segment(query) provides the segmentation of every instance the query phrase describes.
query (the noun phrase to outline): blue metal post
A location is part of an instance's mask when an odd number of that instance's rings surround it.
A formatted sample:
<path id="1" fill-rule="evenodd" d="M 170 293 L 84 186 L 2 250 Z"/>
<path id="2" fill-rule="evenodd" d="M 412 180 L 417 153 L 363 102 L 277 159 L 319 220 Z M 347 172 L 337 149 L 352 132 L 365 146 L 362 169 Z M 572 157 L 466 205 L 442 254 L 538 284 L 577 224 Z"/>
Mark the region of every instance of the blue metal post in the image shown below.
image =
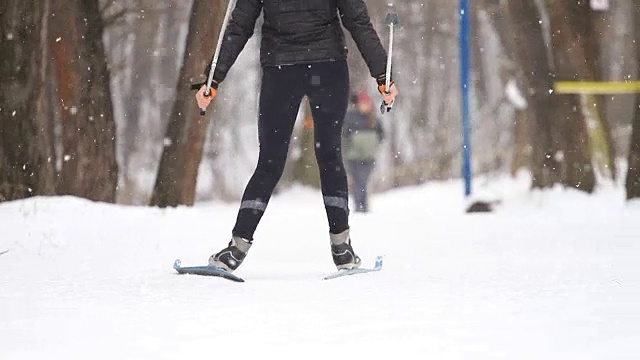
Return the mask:
<path id="1" fill-rule="evenodd" d="M 463 164 L 462 169 L 465 185 L 465 197 L 471 195 L 471 157 L 470 134 L 470 116 L 469 93 L 470 54 L 469 45 L 469 4 L 468 0 L 460 0 L 460 28 L 459 35 L 460 57 L 460 79 L 462 99 L 462 109 L 461 113 L 462 117 L 463 153 Z"/>

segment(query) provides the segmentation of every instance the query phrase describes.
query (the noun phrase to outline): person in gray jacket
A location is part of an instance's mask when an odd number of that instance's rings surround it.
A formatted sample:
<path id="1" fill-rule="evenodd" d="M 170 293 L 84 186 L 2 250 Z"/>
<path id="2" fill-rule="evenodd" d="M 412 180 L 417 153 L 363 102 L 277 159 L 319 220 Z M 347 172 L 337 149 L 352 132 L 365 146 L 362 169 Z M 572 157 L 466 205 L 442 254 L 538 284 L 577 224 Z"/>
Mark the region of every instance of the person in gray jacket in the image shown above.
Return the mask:
<path id="1" fill-rule="evenodd" d="M 379 117 L 375 114 L 373 101 L 367 93 L 363 92 L 353 96 L 354 109 L 348 112 L 345 117 L 343 131 L 343 138 L 344 156 L 347 163 L 346 169 L 352 181 L 351 191 L 356 212 L 361 212 L 365 213 L 369 211 L 368 196 L 367 190 L 370 177 L 374 169 L 378 150 L 384 137 L 384 130 Z"/>

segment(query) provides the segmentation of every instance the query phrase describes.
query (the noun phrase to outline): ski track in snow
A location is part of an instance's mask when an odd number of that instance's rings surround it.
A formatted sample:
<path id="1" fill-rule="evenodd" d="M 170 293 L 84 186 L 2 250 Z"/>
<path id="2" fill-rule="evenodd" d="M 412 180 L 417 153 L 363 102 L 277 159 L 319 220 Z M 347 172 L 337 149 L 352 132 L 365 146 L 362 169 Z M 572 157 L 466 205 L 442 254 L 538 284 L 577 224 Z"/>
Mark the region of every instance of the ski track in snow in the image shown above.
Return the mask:
<path id="1" fill-rule="evenodd" d="M 205 203 L 191 208 L 163 209 L 98 204 L 70 197 L 40 198 L 0 204 L 0 250 L 12 250 L 0 257 L 0 359 L 170 359 L 196 357 L 247 359 L 276 357 L 282 359 L 352 357 L 458 359 L 637 359 L 640 331 L 640 206 L 624 203 L 621 188 L 607 187 L 590 196 L 559 189 L 529 193 L 521 182 L 497 179 L 485 193 L 501 197 L 504 203 L 491 214 L 465 214 L 460 182 L 438 183 L 392 191 L 372 198 L 372 214 L 351 214 L 353 246 L 369 267 L 378 255 L 384 255 L 384 269 L 380 272 L 323 281 L 322 277 L 333 271 L 321 194 L 300 187 L 274 197 L 255 235 L 256 241 L 242 267 L 236 273 L 247 281 L 238 284 L 217 278 L 174 274 L 173 261 L 180 257 L 184 266 L 205 264 L 210 254 L 226 245 L 238 204 Z"/>

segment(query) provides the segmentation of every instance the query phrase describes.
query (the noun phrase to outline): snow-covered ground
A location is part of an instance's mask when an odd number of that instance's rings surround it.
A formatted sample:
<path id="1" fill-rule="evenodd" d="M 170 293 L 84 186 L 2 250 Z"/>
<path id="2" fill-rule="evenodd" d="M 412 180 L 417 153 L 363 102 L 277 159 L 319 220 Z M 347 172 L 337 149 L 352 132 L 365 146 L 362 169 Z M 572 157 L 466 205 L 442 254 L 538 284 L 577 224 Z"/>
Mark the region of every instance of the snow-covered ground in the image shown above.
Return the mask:
<path id="1" fill-rule="evenodd" d="M 0 256 L 0 359 L 193 359 L 197 358 L 256 359 L 260 358 L 295 359 L 640 359 L 640 204 L 625 205 L 622 189 L 608 186 L 591 196 L 560 189 L 530 193 L 524 180 L 494 179 L 481 191 L 503 199 L 503 204 L 490 214 L 465 214 L 460 182 L 439 183 L 373 196 L 372 214 L 353 214 L 351 224 L 354 247 L 369 266 L 377 254 L 386 255 L 383 272 L 323 281 L 322 277 L 333 270 L 321 195 L 308 189 L 294 189 L 273 198 L 256 234 L 256 241 L 244 265 L 236 273 L 247 281 L 239 284 L 216 278 L 176 275 L 171 266 L 177 257 L 186 265 L 204 264 L 210 254 L 226 244 L 238 204 L 200 204 L 192 208 L 160 209 L 97 204 L 74 198 L 39 198 L 0 205 L 0 251 L 10 251 Z"/>

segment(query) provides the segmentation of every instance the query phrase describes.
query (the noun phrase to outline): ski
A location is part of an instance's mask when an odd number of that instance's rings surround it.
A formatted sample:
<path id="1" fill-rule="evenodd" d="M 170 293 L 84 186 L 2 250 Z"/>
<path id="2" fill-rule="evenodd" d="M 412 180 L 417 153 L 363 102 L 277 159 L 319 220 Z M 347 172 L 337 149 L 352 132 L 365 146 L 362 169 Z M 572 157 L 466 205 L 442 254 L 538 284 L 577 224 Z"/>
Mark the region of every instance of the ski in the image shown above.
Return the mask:
<path id="1" fill-rule="evenodd" d="M 4 250 L 0 251 L 0 255 L 1 255 L 5 254 L 9 252 L 9 249 Z"/>
<path id="2" fill-rule="evenodd" d="M 180 274 L 186 274 L 206 276 L 220 277 L 229 280 L 237 282 L 243 282 L 245 280 L 225 270 L 218 267 L 210 266 L 201 266 L 181 267 L 181 260 L 177 259 L 174 263 L 173 268 Z"/>
<path id="3" fill-rule="evenodd" d="M 324 277 L 323 280 L 328 280 L 337 278 L 345 276 L 360 274 L 372 272 L 376 272 L 382 270 L 383 262 L 383 256 L 377 256 L 375 264 L 373 268 L 359 268 L 343 270 L 339 270 L 335 272 L 329 274 Z"/>
<path id="4" fill-rule="evenodd" d="M 197 266 L 185 267 L 181 266 L 181 262 L 179 259 L 174 262 L 173 268 L 180 274 L 186 274 L 218 277 L 237 282 L 244 282 L 244 279 L 237 276 L 223 269 L 212 266 Z M 329 274 L 324 277 L 323 280 L 328 280 L 346 276 L 381 271 L 383 266 L 383 256 L 377 256 L 374 268 L 359 268 L 343 270 L 339 270 Z"/>

